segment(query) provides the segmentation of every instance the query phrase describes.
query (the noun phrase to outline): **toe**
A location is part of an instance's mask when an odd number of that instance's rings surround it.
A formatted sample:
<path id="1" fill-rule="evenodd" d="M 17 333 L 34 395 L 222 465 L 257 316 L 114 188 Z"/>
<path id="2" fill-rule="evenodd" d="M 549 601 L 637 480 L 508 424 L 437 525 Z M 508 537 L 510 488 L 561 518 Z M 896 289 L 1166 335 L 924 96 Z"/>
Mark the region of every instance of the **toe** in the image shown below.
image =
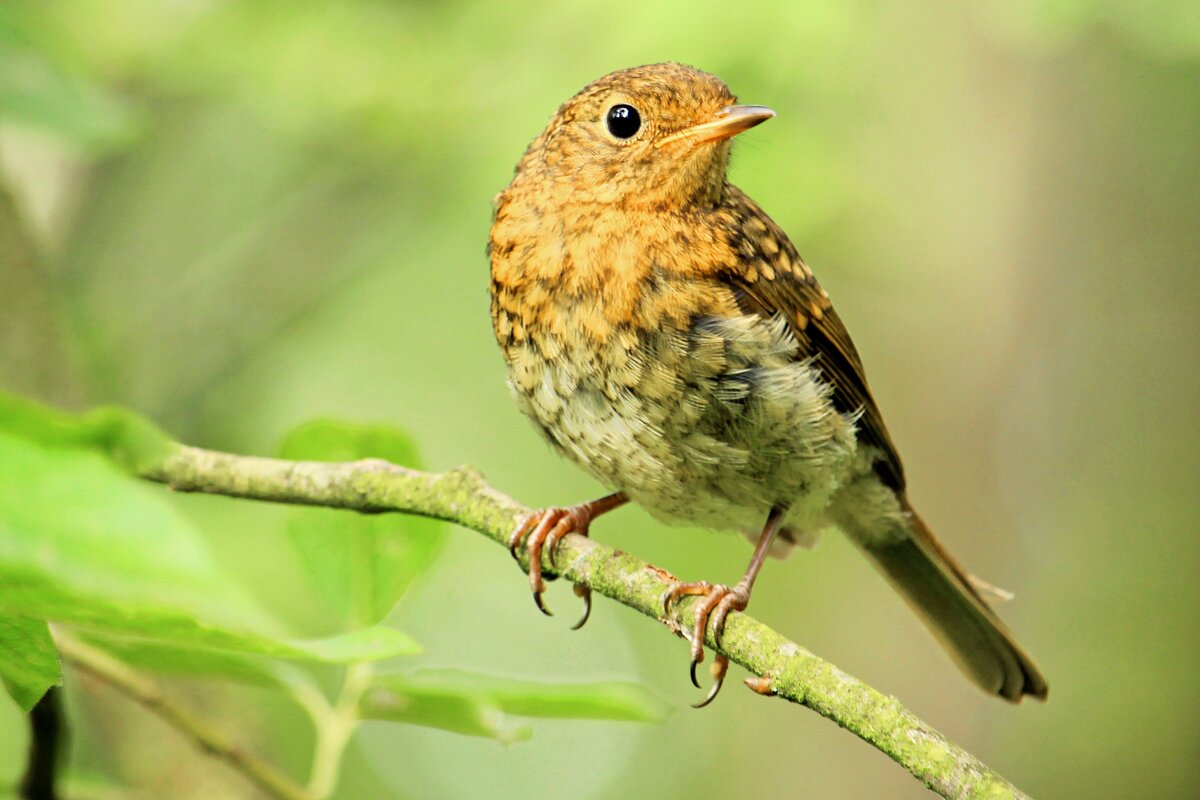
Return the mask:
<path id="1" fill-rule="evenodd" d="M 721 689 L 728 670 L 728 659 L 724 655 L 718 654 L 715 659 L 711 671 L 713 682 L 708 692 L 703 700 L 698 703 L 693 705 L 693 708 L 699 709 L 708 705 L 714 700 Z"/>
<path id="2" fill-rule="evenodd" d="M 576 624 L 572 626 L 571 630 L 577 630 L 583 627 L 589 619 L 592 606 L 592 593 L 589 587 L 579 584 L 574 584 L 573 589 L 574 593 L 584 601 L 584 611 L 581 617 Z"/>

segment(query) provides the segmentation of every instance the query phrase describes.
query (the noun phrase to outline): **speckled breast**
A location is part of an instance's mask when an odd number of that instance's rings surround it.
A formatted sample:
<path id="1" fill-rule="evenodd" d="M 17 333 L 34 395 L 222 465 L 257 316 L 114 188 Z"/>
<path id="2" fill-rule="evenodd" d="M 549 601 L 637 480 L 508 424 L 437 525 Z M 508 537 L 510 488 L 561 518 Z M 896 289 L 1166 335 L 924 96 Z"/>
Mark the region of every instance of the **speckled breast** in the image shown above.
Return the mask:
<path id="1" fill-rule="evenodd" d="M 682 326 L 645 327 L 620 326 L 603 340 L 572 334 L 582 298 L 566 298 L 543 317 L 556 320 L 552 327 L 496 309 L 496 331 L 508 362 L 509 385 L 520 407 L 556 447 L 612 490 L 624 490 L 659 519 L 723 529 L 757 529 L 771 506 L 787 504 L 793 525 L 806 526 L 821 512 L 850 469 L 855 450 L 854 422 L 839 414 L 830 403 L 830 388 L 807 362 L 796 360 L 797 345 L 783 320 L 755 316 L 699 317 Z"/>

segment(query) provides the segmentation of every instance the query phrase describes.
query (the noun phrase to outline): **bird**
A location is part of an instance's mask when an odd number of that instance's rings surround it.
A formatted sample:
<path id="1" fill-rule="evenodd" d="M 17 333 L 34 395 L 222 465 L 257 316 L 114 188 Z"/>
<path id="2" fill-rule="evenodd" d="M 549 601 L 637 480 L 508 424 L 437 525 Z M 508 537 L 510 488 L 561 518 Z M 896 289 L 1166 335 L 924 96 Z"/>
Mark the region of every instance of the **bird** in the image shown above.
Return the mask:
<path id="1" fill-rule="evenodd" d="M 563 535 L 587 534 L 594 518 L 632 501 L 663 522 L 742 532 L 755 542 L 754 553 L 737 584 L 673 581 L 662 602 L 666 614 L 685 597 L 699 597 L 690 636 L 693 685 L 708 625 L 719 648 L 727 615 L 746 610 L 754 583 L 767 557 L 810 543 L 826 528 L 839 528 L 908 602 L 970 680 L 987 693 L 1011 701 L 1048 696 L 1047 681 L 988 603 L 998 591 L 960 567 L 909 503 L 904 468 L 866 381 L 862 360 L 828 296 L 779 224 L 727 178 L 732 138 L 776 116 L 770 107 L 740 104 L 725 83 L 711 74 L 676 62 L 622 69 L 595 80 L 563 104 L 521 157 L 510 183 L 495 199 L 489 242 L 491 315 L 515 403 L 555 449 L 589 473 L 610 492 L 595 501 L 540 509 L 521 520 L 508 541 L 514 557 L 526 547 L 533 598 L 545 614 L 542 552 L 551 560 Z M 708 694 L 696 707 L 710 703 L 722 686 L 729 660 L 717 653 Z M 591 611 L 590 591 L 576 585 L 586 604 L 581 626 Z"/>

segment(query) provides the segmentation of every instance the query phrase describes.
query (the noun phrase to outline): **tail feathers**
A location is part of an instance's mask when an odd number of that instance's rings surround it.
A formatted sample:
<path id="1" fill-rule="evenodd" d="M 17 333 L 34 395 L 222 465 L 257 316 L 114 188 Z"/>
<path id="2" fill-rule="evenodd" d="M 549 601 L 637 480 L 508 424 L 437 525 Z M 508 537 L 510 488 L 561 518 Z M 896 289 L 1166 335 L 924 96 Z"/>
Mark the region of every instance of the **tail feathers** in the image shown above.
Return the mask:
<path id="1" fill-rule="evenodd" d="M 1049 687 L 1040 672 L 1006 627 L 989 607 L 975 587 L 982 584 L 954 561 L 916 513 L 907 508 L 912 530 L 910 535 L 898 540 L 883 541 L 854 536 L 867 555 L 914 609 L 966 674 L 984 691 L 1014 702 L 1028 695 L 1044 701 Z"/>

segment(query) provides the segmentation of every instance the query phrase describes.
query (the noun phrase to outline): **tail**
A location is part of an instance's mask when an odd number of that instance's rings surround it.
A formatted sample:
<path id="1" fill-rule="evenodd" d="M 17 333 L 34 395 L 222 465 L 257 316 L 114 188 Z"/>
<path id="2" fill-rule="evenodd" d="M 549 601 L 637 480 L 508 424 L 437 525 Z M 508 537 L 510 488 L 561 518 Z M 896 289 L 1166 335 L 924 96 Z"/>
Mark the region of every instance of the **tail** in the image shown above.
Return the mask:
<path id="1" fill-rule="evenodd" d="M 867 555 L 919 615 L 968 677 L 984 691 L 1016 703 L 1026 694 L 1045 701 L 1048 693 L 1047 683 L 1031 659 L 1015 640 L 1014 636 L 989 607 L 975 587 L 980 583 L 955 562 L 916 513 L 902 500 L 910 525 L 912 535 L 889 541 L 853 536 Z"/>

